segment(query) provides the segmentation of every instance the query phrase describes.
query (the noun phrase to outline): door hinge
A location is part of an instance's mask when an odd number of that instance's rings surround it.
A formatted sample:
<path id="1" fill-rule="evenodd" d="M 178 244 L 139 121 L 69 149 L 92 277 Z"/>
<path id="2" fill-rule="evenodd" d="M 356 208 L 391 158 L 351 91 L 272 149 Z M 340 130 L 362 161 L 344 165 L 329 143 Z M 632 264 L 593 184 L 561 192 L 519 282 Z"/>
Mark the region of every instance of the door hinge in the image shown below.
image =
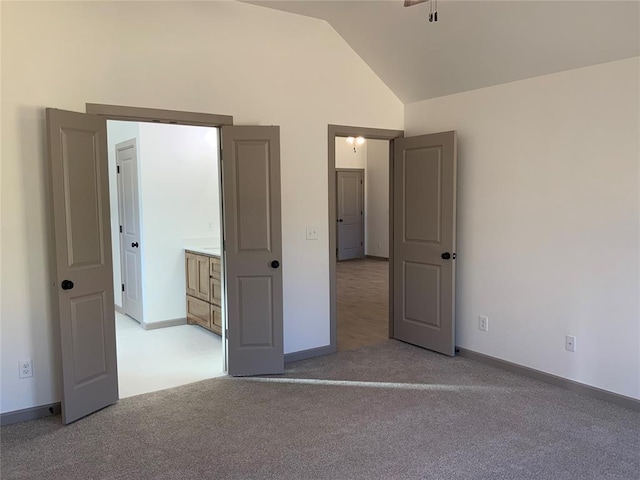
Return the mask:
<path id="1" fill-rule="evenodd" d="M 361 246 L 363 246 L 363 242 L 361 242 Z"/>
<path id="2" fill-rule="evenodd" d="M 225 329 L 225 338 L 229 339 L 228 338 L 228 329 Z"/>
<path id="3" fill-rule="evenodd" d="M 122 284 L 122 292 L 126 291 L 125 290 L 125 286 L 126 285 Z"/>
<path id="4" fill-rule="evenodd" d="M 226 251 L 226 241 L 223 240 L 223 245 L 222 243 L 223 251 Z"/>
<path id="5" fill-rule="evenodd" d="M 119 227 L 119 232 L 122 233 L 123 232 L 123 228 L 121 224 Z"/>
<path id="6" fill-rule="evenodd" d="M 120 166 L 117 166 L 117 172 L 119 175 L 120 171 Z"/>

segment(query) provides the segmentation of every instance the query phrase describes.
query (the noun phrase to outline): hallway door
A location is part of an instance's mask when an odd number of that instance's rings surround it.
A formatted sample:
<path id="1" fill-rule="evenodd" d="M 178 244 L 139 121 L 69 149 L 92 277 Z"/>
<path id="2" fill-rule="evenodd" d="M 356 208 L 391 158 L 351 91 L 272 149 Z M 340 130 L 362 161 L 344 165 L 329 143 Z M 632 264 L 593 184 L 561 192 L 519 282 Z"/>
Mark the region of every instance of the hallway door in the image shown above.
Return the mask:
<path id="1" fill-rule="evenodd" d="M 450 132 L 396 139 L 394 150 L 394 178 L 393 271 L 394 301 L 393 324 L 394 338 L 451 356 L 455 355 L 455 286 L 456 210 L 456 132 Z"/>
<path id="2" fill-rule="evenodd" d="M 358 169 L 342 170 L 336 169 L 337 215 L 337 261 L 364 257 L 364 170 Z"/>
<path id="3" fill-rule="evenodd" d="M 144 321 L 143 314 L 142 287 L 142 254 L 138 170 L 137 147 L 135 138 L 116 145 L 116 155 L 119 205 L 122 284 L 122 305 L 124 313 L 141 323 Z"/>

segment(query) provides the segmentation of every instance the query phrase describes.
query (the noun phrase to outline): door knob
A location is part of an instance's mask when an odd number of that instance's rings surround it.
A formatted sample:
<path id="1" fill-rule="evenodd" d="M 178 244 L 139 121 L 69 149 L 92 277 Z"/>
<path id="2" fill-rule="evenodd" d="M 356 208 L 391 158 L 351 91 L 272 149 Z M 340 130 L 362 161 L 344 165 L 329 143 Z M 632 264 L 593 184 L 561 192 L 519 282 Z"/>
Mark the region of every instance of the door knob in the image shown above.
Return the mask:
<path id="1" fill-rule="evenodd" d="M 279 266 L 280 265 L 278 261 L 276 260 L 275 260 L 271 262 L 271 266 L 272 268 L 277 269 Z"/>
<path id="2" fill-rule="evenodd" d="M 343 219 L 339 219 L 338 222 L 343 222 Z"/>
<path id="3" fill-rule="evenodd" d="M 136 248 L 140 247 L 139 246 L 138 242 L 132 242 L 131 245 L 131 247 Z"/>
<path id="4" fill-rule="evenodd" d="M 451 258 L 451 254 L 449 252 L 445 252 L 441 254 L 441 258 L 445 260 L 447 260 Z"/>
<path id="5" fill-rule="evenodd" d="M 69 290 L 73 288 L 74 287 L 74 283 L 72 281 L 68 280 L 63 280 L 61 283 L 61 288 L 64 290 Z"/>

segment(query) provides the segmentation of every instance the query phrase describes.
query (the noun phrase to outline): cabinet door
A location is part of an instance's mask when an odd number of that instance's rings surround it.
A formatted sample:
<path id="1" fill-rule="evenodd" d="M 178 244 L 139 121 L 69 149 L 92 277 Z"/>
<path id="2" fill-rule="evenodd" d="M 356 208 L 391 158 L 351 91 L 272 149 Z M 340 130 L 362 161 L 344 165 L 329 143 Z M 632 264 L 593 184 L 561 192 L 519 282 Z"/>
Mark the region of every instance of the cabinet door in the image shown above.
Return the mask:
<path id="1" fill-rule="evenodd" d="M 197 296 L 198 286 L 197 259 L 197 255 L 190 253 L 186 253 L 186 295 Z"/>
<path id="2" fill-rule="evenodd" d="M 210 303 L 214 304 L 221 307 L 221 280 L 211 277 L 210 280 Z"/>
<path id="3" fill-rule="evenodd" d="M 187 297 L 187 318 L 190 323 L 196 323 L 208 329 L 211 329 L 211 315 L 210 304 L 201 300 L 188 296 Z"/>
<path id="4" fill-rule="evenodd" d="M 222 317 L 221 308 L 212 304 L 210 306 L 211 325 L 211 329 L 214 333 L 221 334 L 222 328 Z"/>
<path id="5" fill-rule="evenodd" d="M 197 255 L 196 257 L 197 267 L 197 274 L 198 278 L 197 287 L 196 297 L 208 302 L 210 301 L 209 268 L 209 257 Z"/>
<path id="6" fill-rule="evenodd" d="M 210 260 L 210 275 L 212 278 L 221 279 L 221 267 L 220 258 L 215 257 L 211 257 Z"/>

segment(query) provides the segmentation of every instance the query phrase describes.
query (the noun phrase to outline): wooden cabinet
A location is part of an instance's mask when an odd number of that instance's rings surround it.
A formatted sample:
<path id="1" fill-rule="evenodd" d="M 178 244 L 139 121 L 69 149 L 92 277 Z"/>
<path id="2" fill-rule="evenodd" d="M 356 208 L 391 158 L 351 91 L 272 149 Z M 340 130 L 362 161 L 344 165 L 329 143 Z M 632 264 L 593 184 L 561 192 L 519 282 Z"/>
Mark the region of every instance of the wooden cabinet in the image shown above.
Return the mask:
<path id="1" fill-rule="evenodd" d="M 221 264 L 220 257 L 193 252 L 186 250 L 185 259 L 186 282 L 187 320 L 189 324 L 196 324 L 208 329 L 220 335 L 222 331 L 222 305 Z"/>

